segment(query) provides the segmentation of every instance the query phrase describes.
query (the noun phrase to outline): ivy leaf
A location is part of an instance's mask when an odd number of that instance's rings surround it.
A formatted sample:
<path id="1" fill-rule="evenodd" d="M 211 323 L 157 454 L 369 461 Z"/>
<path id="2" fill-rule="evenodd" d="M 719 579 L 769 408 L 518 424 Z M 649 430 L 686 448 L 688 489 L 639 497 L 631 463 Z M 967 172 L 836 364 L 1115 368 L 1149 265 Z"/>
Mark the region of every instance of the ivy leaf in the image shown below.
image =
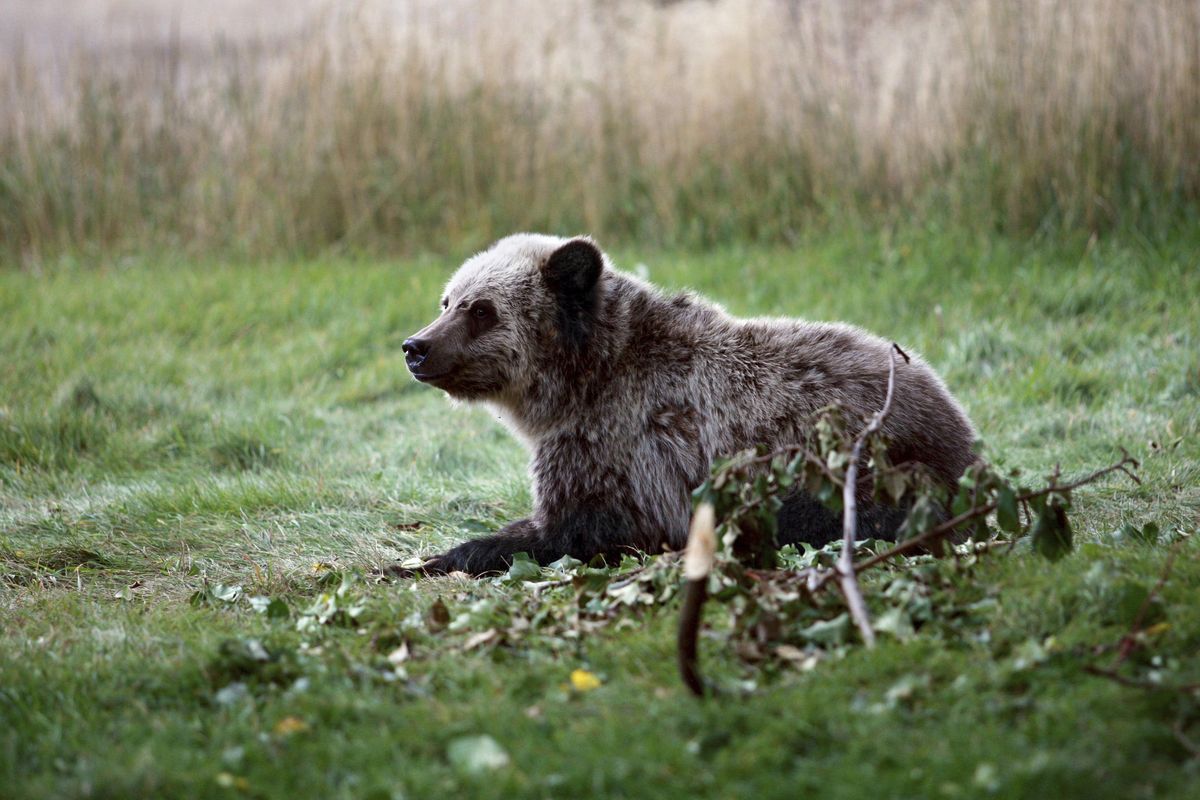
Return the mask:
<path id="1" fill-rule="evenodd" d="M 1049 560 L 1056 561 L 1071 551 L 1073 547 L 1072 531 L 1063 505 L 1057 498 L 1045 504 L 1040 512 L 1031 534 L 1034 550 Z"/>
<path id="2" fill-rule="evenodd" d="M 958 516 L 972 508 L 972 495 L 969 486 L 960 484 L 959 490 L 956 494 L 951 507 L 951 515 Z M 960 480 L 965 483 L 966 479 L 965 476 Z"/>
<path id="3" fill-rule="evenodd" d="M 903 541 L 917 536 L 932 528 L 936 523 L 936 509 L 928 497 L 919 496 L 913 505 L 897 534 L 897 541 Z"/>

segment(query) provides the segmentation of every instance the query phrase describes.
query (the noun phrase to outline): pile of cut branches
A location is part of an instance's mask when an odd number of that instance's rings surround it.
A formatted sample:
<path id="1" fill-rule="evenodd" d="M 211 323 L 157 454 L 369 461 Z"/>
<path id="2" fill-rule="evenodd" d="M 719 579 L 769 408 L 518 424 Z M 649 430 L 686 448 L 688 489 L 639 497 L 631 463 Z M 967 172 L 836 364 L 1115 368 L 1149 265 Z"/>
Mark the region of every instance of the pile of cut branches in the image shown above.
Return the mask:
<path id="1" fill-rule="evenodd" d="M 883 407 L 853 437 L 838 408 L 826 409 L 815 424 L 812 441 L 771 451 L 749 450 L 716 465 L 708 481 L 695 491 L 696 505 L 685 564 L 686 586 L 678 639 L 680 671 L 685 683 L 698 696 L 708 691 L 698 666 L 698 639 L 705 602 L 712 593 L 726 600 L 739 594 L 733 626 L 745 651 L 760 652 L 767 643 L 778 656 L 804 662 L 816 653 L 799 649 L 789 640 L 819 642 L 845 636 L 849 621 L 867 648 L 875 644 L 877 631 L 901 632 L 912 624 L 911 611 L 893 603 L 873 622 L 859 576 L 904 558 L 909 569 L 880 580 L 874 588 L 882 598 L 929 596 L 932 590 L 921 580 L 937 582 L 939 556 L 954 555 L 954 564 L 1024 542 L 1048 559 L 1055 560 L 1072 550 L 1073 538 L 1068 515 L 1074 490 L 1118 471 L 1137 482 L 1137 461 L 1125 452 L 1117 462 L 1075 480 L 1065 480 L 1057 467 L 1037 488 L 1024 484 L 1018 470 L 1002 472 L 980 458 L 963 475 L 952 498 L 918 466 L 891 464 L 880 430 L 892 407 L 896 359 L 909 357 L 894 344 L 887 393 Z M 785 497 L 792 491 L 805 491 L 844 516 L 842 542 L 820 550 L 775 549 L 776 517 Z M 857 540 L 857 499 L 860 467 L 869 466 L 876 502 L 910 509 L 894 543 Z M 830 585 L 840 588 L 840 600 L 826 595 Z M 845 610 L 830 620 L 827 611 L 840 605 Z"/>

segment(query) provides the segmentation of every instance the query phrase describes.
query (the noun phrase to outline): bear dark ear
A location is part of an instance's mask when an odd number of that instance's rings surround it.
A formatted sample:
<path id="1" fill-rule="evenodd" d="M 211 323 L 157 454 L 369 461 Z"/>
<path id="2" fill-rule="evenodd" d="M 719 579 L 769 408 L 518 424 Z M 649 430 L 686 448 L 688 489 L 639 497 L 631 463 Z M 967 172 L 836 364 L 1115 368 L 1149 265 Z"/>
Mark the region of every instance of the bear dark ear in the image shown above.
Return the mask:
<path id="1" fill-rule="evenodd" d="M 597 283 L 603 268 L 603 258 L 599 250 L 589 239 L 573 239 L 554 251 L 542 268 L 543 275 L 550 289 L 561 298 L 571 298 L 578 299 L 588 296 Z"/>
<path id="2" fill-rule="evenodd" d="M 599 304 L 597 286 L 603 267 L 603 257 L 598 248 L 588 239 L 573 239 L 555 250 L 542 267 L 542 273 L 548 287 L 557 301 L 558 327 L 563 340 L 569 349 L 581 353 L 586 348 L 596 325 Z"/>

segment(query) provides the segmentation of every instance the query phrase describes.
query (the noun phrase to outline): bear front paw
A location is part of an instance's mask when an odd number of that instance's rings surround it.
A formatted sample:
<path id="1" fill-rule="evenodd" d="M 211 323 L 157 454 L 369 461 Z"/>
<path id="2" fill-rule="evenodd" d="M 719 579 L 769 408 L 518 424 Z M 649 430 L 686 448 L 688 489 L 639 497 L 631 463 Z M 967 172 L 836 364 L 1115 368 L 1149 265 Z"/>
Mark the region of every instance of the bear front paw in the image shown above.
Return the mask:
<path id="1" fill-rule="evenodd" d="M 425 575 L 443 575 L 455 572 L 462 572 L 474 576 L 506 572 L 509 567 L 511 559 L 491 537 L 466 542 L 426 561 L 420 569 Z"/>

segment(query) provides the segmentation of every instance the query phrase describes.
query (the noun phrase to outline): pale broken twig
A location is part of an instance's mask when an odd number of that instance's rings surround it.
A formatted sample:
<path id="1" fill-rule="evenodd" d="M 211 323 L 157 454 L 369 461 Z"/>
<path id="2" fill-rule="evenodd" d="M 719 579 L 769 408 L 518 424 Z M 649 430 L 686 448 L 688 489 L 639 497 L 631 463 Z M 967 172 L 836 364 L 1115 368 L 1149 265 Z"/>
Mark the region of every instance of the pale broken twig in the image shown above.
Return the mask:
<path id="1" fill-rule="evenodd" d="M 854 555 L 857 532 L 857 505 L 858 471 L 863 449 L 868 439 L 880 430 L 891 409 L 895 388 L 896 357 L 903 357 L 907 363 L 910 357 L 894 342 L 889 352 L 889 372 L 886 396 L 883 405 L 855 440 L 843 485 L 843 545 L 836 568 L 840 586 L 852 618 L 858 628 L 865 645 L 869 648 L 875 645 L 875 636 L 866 605 L 857 580 L 854 562 Z"/>

